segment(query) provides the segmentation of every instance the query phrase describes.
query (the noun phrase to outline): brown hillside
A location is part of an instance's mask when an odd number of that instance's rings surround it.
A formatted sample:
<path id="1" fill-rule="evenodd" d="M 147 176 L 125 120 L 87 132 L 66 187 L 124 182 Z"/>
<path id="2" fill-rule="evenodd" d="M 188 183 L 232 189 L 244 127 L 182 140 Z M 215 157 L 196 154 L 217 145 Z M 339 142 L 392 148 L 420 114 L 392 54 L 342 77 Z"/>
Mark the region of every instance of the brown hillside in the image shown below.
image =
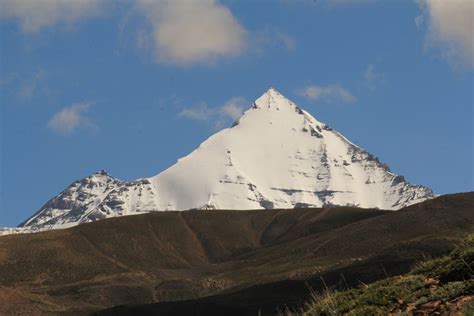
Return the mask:
<path id="1" fill-rule="evenodd" d="M 384 275 L 404 272 L 416 260 L 446 253 L 469 232 L 474 230 L 474 193 L 467 193 L 442 197 L 396 212 L 347 208 L 285 210 L 157 212 L 149 214 L 109 219 L 68 229 L 25 235 L 8 235 L 0 238 L 0 314 L 57 314 L 62 312 L 82 314 L 121 304 L 140 304 L 191 299 L 219 293 L 225 297 L 251 286 L 256 286 L 293 279 L 297 283 L 323 276 L 330 286 L 340 284 L 340 272 L 348 276 L 350 282 L 380 278 Z M 267 308 L 272 311 L 282 301 L 275 292 L 275 299 L 269 301 Z M 288 304 L 296 303 L 297 297 L 288 296 Z M 258 306 L 258 297 L 266 294 L 260 291 L 252 306 Z"/>

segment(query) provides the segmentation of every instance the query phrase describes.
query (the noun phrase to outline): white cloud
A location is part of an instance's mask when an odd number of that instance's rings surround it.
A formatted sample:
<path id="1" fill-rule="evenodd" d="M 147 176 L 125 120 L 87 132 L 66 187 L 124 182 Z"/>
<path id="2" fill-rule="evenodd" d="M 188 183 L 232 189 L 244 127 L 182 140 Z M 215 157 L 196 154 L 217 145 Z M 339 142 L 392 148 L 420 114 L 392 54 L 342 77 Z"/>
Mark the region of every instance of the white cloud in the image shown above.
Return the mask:
<path id="1" fill-rule="evenodd" d="M 0 0 L 0 18 L 13 19 L 18 20 L 24 32 L 34 32 L 38 31 L 44 27 L 51 26 L 61 22 L 69 24 L 77 21 L 83 18 L 89 17 L 98 14 L 100 10 L 100 4 L 104 1 L 96 0 Z"/>
<path id="2" fill-rule="evenodd" d="M 426 40 L 427 47 L 437 47 L 441 50 L 442 56 L 448 60 L 453 66 L 458 67 L 464 65 L 474 67 L 474 1 L 470 0 L 417 0 L 422 11 L 421 15 L 415 18 L 415 24 L 419 27 L 426 23 L 428 32 Z"/>
<path id="3" fill-rule="evenodd" d="M 297 91 L 297 94 L 306 98 L 309 100 L 317 102 L 327 102 L 325 103 L 335 102 L 352 103 L 356 101 L 356 97 L 350 93 L 347 89 L 343 87 L 339 84 L 333 84 L 325 86 L 313 85 L 309 85 Z"/>
<path id="4" fill-rule="evenodd" d="M 381 84 L 385 82 L 385 78 L 384 74 L 379 74 L 381 73 L 376 72 L 374 64 L 369 64 L 366 69 L 364 73 L 364 82 L 365 86 L 372 90 L 372 91 L 376 89 L 377 85 Z"/>
<path id="5" fill-rule="evenodd" d="M 109 0 L 0 0 L 0 19 L 12 20 L 18 22 L 22 30 L 27 33 L 33 33 L 38 32 L 48 27 L 68 26 L 88 18 L 100 15 L 115 8 L 124 14 L 118 26 L 120 44 L 129 48 L 135 44 L 140 50 L 153 55 L 153 59 L 157 62 L 185 66 L 200 64 L 213 64 L 221 60 L 239 56 L 246 52 L 266 53 L 269 49 L 282 48 L 289 50 L 294 50 L 296 46 L 295 39 L 286 33 L 267 27 L 262 30 L 250 32 L 241 24 L 228 7 L 217 0 L 133 0 L 124 2 Z M 126 25 L 138 25 L 132 33 L 125 32 Z M 121 54 L 121 49 L 116 49 L 114 54 Z"/>
<path id="6" fill-rule="evenodd" d="M 244 109 L 248 102 L 245 98 L 241 97 L 234 97 L 230 99 L 221 107 L 220 106 L 219 112 L 220 116 L 224 118 L 229 118 L 233 120 L 235 120 L 239 119 L 242 115 Z"/>
<path id="7" fill-rule="evenodd" d="M 178 113 L 178 116 L 183 118 L 200 121 L 206 122 L 210 122 L 217 128 L 221 128 L 230 121 L 228 120 L 234 121 L 238 120 L 241 116 L 248 102 L 245 98 L 241 97 L 234 97 L 226 101 L 222 106 L 216 107 L 209 107 L 206 103 L 202 103 L 194 107 L 184 109 Z"/>
<path id="8" fill-rule="evenodd" d="M 178 113 L 178 116 L 184 118 L 201 121 L 206 121 L 210 119 L 214 115 L 214 111 L 210 108 L 204 103 L 202 103 L 194 107 L 184 109 Z"/>
<path id="9" fill-rule="evenodd" d="M 232 57 L 240 55 L 245 49 L 247 32 L 228 8 L 214 0 L 138 0 L 138 7 L 144 12 L 153 28 L 152 39 L 154 43 L 155 53 L 158 62 L 164 62 L 182 65 L 188 65 L 198 63 L 209 63 L 225 57 Z"/>
<path id="10" fill-rule="evenodd" d="M 72 133 L 81 127 L 85 127 L 96 128 L 95 124 L 92 124 L 86 114 L 94 103 L 92 102 L 83 102 L 81 103 L 76 103 L 64 108 L 59 112 L 54 115 L 49 121 L 47 126 L 53 131 L 63 135 L 67 135 Z"/>

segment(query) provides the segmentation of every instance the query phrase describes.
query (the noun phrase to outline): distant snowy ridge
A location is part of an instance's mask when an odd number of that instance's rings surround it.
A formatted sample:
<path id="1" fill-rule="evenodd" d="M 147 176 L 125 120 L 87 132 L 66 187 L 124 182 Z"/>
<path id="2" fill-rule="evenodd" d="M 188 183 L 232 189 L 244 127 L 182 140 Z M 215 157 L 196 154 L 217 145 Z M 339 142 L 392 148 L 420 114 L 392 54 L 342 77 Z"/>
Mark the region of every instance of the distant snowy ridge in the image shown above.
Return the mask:
<path id="1" fill-rule="evenodd" d="M 161 173 L 150 178 L 127 182 L 121 181 L 102 171 L 75 182 L 57 196 L 46 203 L 38 212 L 15 229 L 0 229 L 0 235 L 18 232 L 28 232 L 64 228 L 100 219 L 154 211 L 201 209 L 262 209 L 308 207 L 353 206 L 396 210 L 434 197 L 432 191 L 425 187 L 408 183 L 404 178 L 393 173 L 375 157 L 357 146 L 325 124 L 320 122 L 271 87 L 267 92 L 257 99 L 234 125 L 211 136 L 189 155 L 179 159 L 177 163 Z"/>

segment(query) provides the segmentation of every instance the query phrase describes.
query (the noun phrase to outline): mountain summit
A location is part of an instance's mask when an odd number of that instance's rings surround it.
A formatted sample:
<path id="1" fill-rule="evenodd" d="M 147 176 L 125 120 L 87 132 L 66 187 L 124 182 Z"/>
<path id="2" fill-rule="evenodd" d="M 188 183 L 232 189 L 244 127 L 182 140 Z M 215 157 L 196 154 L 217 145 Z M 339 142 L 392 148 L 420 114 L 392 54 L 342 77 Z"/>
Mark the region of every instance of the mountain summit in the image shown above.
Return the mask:
<path id="1" fill-rule="evenodd" d="M 30 231 L 68 227 L 104 218 L 154 211 L 200 209 L 258 209 L 343 206 L 347 205 L 363 207 L 395 210 L 433 197 L 432 191 L 425 187 L 407 183 L 404 178 L 393 173 L 374 156 L 357 146 L 326 124 L 319 121 L 271 87 L 267 92 L 257 99 L 233 126 L 214 134 L 188 155 L 178 160 L 176 164 L 157 175 L 147 179 L 125 182 L 115 179 L 104 171 L 94 174 L 72 184 L 64 191 L 49 201 L 33 216 L 20 225 L 19 231 Z"/>

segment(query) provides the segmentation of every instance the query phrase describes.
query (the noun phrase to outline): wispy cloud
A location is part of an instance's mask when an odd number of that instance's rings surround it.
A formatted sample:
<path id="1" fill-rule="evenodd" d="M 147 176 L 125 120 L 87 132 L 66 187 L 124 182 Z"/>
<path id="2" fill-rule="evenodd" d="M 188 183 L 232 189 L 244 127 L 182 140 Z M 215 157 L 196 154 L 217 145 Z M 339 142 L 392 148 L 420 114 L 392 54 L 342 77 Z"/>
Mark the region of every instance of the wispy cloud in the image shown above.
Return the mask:
<path id="1" fill-rule="evenodd" d="M 445 59 L 456 68 L 467 66 L 473 68 L 474 64 L 474 3 L 470 0 L 453 0 L 449 1 L 443 0 L 417 0 L 422 12 L 415 20 L 416 25 L 421 28 L 425 24 L 427 28 L 426 45 L 429 48 L 438 48 Z"/>
<path id="2" fill-rule="evenodd" d="M 223 105 L 216 107 L 210 107 L 205 103 L 201 103 L 196 106 L 183 109 L 183 110 L 178 113 L 178 117 L 194 120 L 210 123 L 216 128 L 221 128 L 230 121 L 234 121 L 238 120 L 241 116 L 248 102 L 245 98 L 241 97 L 234 97 L 226 101 Z"/>
<path id="3" fill-rule="evenodd" d="M 364 83 L 364 85 L 368 88 L 373 91 L 377 88 L 377 86 L 384 83 L 385 81 L 385 75 L 376 71 L 375 69 L 375 65 L 373 64 L 369 64 L 366 68 L 363 75 Z"/>
<path id="4" fill-rule="evenodd" d="M 270 27 L 267 27 L 263 29 L 256 32 L 252 35 L 252 44 L 253 48 L 257 50 L 258 53 L 262 53 L 268 50 L 268 49 L 281 48 L 291 51 L 296 49 L 296 40 L 290 35 L 284 32 Z"/>
<path id="5" fill-rule="evenodd" d="M 193 107 L 186 108 L 180 111 L 178 114 L 179 117 L 194 120 L 203 121 L 207 121 L 211 119 L 214 115 L 214 110 L 208 107 L 209 106 L 205 103 L 200 103 L 200 104 Z"/>
<path id="6" fill-rule="evenodd" d="M 87 116 L 87 112 L 89 111 L 90 107 L 94 105 L 94 102 L 82 102 L 80 103 L 75 103 L 71 105 L 64 108 L 53 116 L 48 123 L 48 128 L 57 133 L 63 135 L 67 135 L 71 134 L 81 127 L 85 127 L 91 129 L 97 129 L 97 126 L 93 124 Z"/>
<path id="7" fill-rule="evenodd" d="M 299 4 L 318 5 L 322 5 L 328 7 L 332 7 L 340 5 L 353 5 L 373 3 L 381 0 L 280 0 L 284 3 L 289 4 Z"/>
<path id="8" fill-rule="evenodd" d="M 162 62 L 183 65 L 214 62 L 219 59 L 238 56 L 245 50 L 247 32 L 227 7 L 214 0 L 175 0 L 171 1 L 161 0 L 138 0 L 137 4 L 146 16 L 153 29 L 150 40 L 154 41 L 154 48 L 157 61 Z"/>
<path id="9" fill-rule="evenodd" d="M 70 24 L 91 16 L 97 15 L 100 11 L 102 1 L 98 0 L 0 0 L 0 18 L 19 20 L 22 31 L 31 33 L 41 30 L 42 28 L 54 25 L 58 23 L 65 23 Z"/>
<path id="10" fill-rule="evenodd" d="M 234 120 L 236 120 L 240 118 L 246 105 L 248 105 L 248 101 L 245 98 L 241 97 L 234 97 L 230 99 L 220 107 L 219 112 L 220 116 Z"/>
<path id="11" fill-rule="evenodd" d="M 37 70 L 39 71 L 34 72 L 31 76 L 26 78 L 26 79 L 21 81 L 17 94 L 19 98 L 23 101 L 29 101 L 39 94 L 48 94 L 49 92 L 47 81 L 47 73 L 42 69 Z"/>
<path id="12" fill-rule="evenodd" d="M 334 102 L 351 103 L 355 102 L 357 99 L 351 92 L 339 84 L 331 84 L 326 86 L 316 85 L 309 85 L 303 88 L 296 91 L 297 94 L 304 97 L 309 100 L 316 102 L 321 102 L 330 103 Z"/>

